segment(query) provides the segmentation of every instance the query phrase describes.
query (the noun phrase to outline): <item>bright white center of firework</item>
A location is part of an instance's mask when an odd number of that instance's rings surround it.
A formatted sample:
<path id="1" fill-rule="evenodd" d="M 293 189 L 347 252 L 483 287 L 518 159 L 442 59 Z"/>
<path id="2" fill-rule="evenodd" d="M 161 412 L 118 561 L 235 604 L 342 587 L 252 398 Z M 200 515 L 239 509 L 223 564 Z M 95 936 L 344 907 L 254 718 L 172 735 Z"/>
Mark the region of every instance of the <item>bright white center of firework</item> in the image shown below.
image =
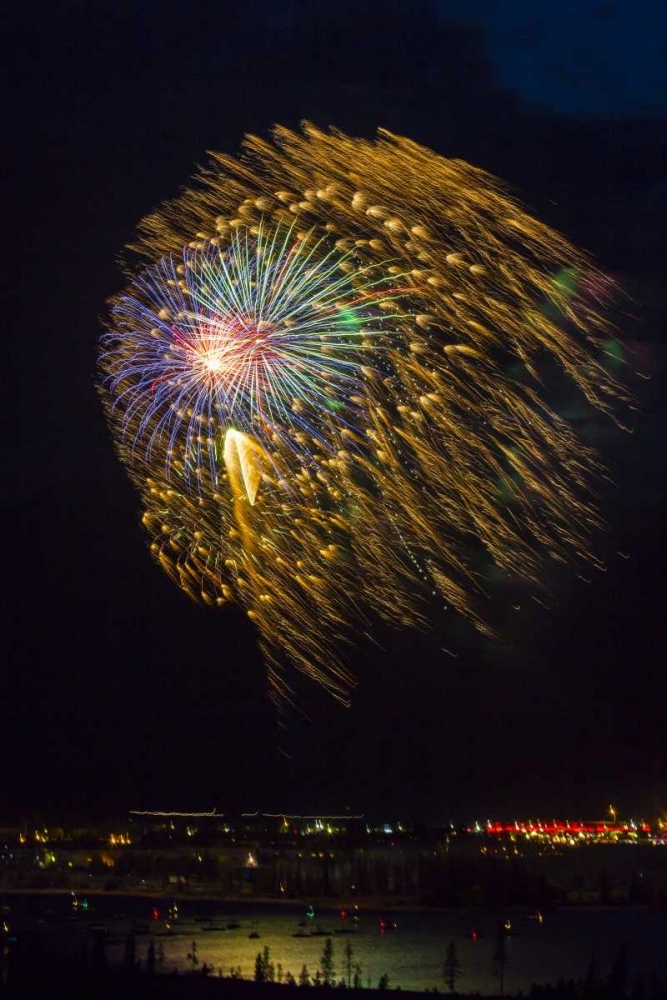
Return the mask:
<path id="1" fill-rule="evenodd" d="M 248 379 L 253 371 L 255 378 L 276 360 L 270 344 L 271 327 L 248 316 L 237 316 L 216 321 L 200 328 L 198 337 L 188 344 L 187 351 L 193 352 L 196 365 L 206 378 L 238 384 Z"/>
<path id="2" fill-rule="evenodd" d="M 202 359 L 204 367 L 212 373 L 219 373 L 222 369 L 222 362 L 218 352 L 209 352 Z"/>

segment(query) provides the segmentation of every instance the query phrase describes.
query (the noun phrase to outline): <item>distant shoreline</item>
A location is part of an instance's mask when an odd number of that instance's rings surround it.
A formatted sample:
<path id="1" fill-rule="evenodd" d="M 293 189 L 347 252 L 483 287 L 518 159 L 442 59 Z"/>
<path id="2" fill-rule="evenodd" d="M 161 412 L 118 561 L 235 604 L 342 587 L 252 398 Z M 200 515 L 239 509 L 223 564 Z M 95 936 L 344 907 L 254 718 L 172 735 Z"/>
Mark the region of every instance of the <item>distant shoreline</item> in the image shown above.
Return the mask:
<path id="1" fill-rule="evenodd" d="M 314 897 L 285 899 L 261 896 L 241 898 L 202 892 L 172 892 L 154 889 L 116 889 L 108 891 L 97 887 L 72 889 L 56 887 L 50 888 L 23 888 L 0 889 L 0 897 L 17 895 L 49 896 L 47 895 L 116 898 L 127 898 L 153 900 L 167 900 L 186 903 L 200 902 L 210 904 L 231 905 L 238 907 L 268 906 L 302 908 L 306 909 L 310 905 L 337 914 L 342 908 L 348 910 L 356 904 L 363 910 L 394 910 L 404 912 L 423 912 L 453 910 L 458 908 L 435 906 L 410 902 L 405 903 L 378 897 L 357 897 L 353 900 Z"/>
<path id="2" fill-rule="evenodd" d="M 202 892 L 171 892 L 152 889 L 105 890 L 95 887 L 88 889 L 52 888 L 0 888 L 0 898 L 12 896 L 80 896 L 125 899 L 168 900 L 180 903 L 203 903 L 252 908 L 257 906 L 293 908 L 313 906 L 323 911 L 337 914 L 341 908 L 348 910 L 356 904 L 362 912 L 408 912 L 412 913 L 463 912 L 475 913 L 494 912 L 530 913 L 540 909 L 521 905 L 453 907 L 406 902 L 378 897 L 358 897 L 352 901 L 313 897 L 306 899 L 284 899 L 269 897 L 237 898 Z M 551 907 L 554 912 L 643 912 L 652 909 L 646 904 L 581 904 L 562 904 Z"/>

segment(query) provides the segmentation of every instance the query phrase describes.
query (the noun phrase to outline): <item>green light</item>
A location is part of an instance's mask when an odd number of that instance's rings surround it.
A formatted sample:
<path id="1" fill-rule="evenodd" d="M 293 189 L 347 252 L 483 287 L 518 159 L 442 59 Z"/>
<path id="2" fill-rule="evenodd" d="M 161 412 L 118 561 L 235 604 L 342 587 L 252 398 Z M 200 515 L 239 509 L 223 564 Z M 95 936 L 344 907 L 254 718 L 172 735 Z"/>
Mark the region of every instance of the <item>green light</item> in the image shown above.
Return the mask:
<path id="1" fill-rule="evenodd" d="M 340 309 L 339 315 L 343 324 L 356 328 L 358 328 L 361 322 L 361 320 L 353 310 L 347 309 Z"/>
<path id="2" fill-rule="evenodd" d="M 508 503 L 517 499 L 518 490 L 517 485 L 519 477 L 515 475 L 506 474 L 496 481 L 496 490 L 499 497 L 504 501 Z"/>
<path id="3" fill-rule="evenodd" d="M 572 297 L 576 292 L 580 273 L 580 269 L 575 267 L 566 267 L 555 274 L 552 279 L 555 286 L 560 292 L 568 297 Z"/>
<path id="4" fill-rule="evenodd" d="M 610 339 L 605 342 L 603 348 L 605 354 L 609 357 L 611 361 L 617 364 L 624 363 L 625 359 L 625 353 L 623 347 L 619 341 L 615 339 Z"/>

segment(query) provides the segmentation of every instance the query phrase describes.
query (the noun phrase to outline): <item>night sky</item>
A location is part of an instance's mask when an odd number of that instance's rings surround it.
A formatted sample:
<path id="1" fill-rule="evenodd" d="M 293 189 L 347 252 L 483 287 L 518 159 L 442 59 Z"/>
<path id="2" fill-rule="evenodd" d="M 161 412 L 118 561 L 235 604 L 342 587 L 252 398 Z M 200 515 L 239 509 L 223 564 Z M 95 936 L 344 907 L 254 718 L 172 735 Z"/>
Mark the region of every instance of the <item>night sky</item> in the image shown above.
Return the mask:
<path id="1" fill-rule="evenodd" d="M 385 817 L 412 815 L 429 819 L 558 814 L 595 816 L 613 801 L 621 814 L 667 809 L 664 523 L 665 486 L 664 398 L 667 244 L 667 61 L 665 13 L 644 2 L 546 4 L 473 0 L 259 0 L 202 2 L 99 0 L 95 4 L 17 5 L 5 14 L 5 146 L 4 283 L 5 347 L 4 634 L 0 692 L 0 820 L 42 808 L 52 815 L 103 815 L 134 807 L 339 811 L 346 807 Z M 190 603 L 151 561 L 140 522 L 140 502 L 113 450 L 95 387 L 96 348 L 106 299 L 123 284 L 117 258 L 141 216 L 182 187 L 210 148 L 235 153 L 245 132 L 265 134 L 275 122 L 295 127 L 303 118 L 369 137 L 379 125 L 497 173 L 533 212 L 591 252 L 628 294 L 613 317 L 629 347 L 628 379 L 639 403 L 631 434 L 575 411 L 580 430 L 601 449 L 614 481 L 600 497 L 610 527 L 599 543 L 609 568 L 586 585 L 576 578 L 554 580 L 550 606 L 502 616 L 505 644 L 484 643 L 467 624 L 437 622 L 434 637 L 383 629 L 350 651 L 360 682 L 347 711 L 306 683 L 299 686 L 301 712 L 280 720 L 270 704 L 251 626 L 239 611 L 213 612 Z"/>

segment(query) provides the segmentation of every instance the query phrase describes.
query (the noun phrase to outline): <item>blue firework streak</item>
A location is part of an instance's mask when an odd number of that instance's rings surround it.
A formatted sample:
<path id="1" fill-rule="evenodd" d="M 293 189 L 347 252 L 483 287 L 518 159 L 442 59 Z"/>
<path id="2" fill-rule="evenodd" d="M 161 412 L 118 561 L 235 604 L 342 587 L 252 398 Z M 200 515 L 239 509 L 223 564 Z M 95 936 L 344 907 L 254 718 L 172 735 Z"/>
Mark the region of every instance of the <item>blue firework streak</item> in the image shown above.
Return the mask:
<path id="1" fill-rule="evenodd" d="M 123 413 L 123 442 L 133 450 L 143 449 L 147 461 L 156 449 L 165 454 L 169 465 L 177 444 L 184 447 L 186 476 L 206 465 L 217 481 L 221 432 L 230 427 L 252 435 L 267 446 L 276 445 L 311 456 L 314 445 L 329 451 L 330 427 L 355 426 L 356 399 L 365 395 L 365 369 L 382 366 L 383 345 L 402 336 L 391 320 L 399 317 L 393 301 L 404 293 L 389 284 L 384 265 L 361 270 L 352 264 L 352 253 L 342 253 L 308 233 L 295 234 L 294 227 L 280 227 L 267 233 L 260 225 L 257 236 L 238 230 L 223 249 L 211 242 L 198 249 L 184 248 L 181 259 L 166 257 L 140 275 L 113 309 L 114 331 L 105 338 L 110 391 Z M 323 425 L 322 410 L 329 414 Z"/>

